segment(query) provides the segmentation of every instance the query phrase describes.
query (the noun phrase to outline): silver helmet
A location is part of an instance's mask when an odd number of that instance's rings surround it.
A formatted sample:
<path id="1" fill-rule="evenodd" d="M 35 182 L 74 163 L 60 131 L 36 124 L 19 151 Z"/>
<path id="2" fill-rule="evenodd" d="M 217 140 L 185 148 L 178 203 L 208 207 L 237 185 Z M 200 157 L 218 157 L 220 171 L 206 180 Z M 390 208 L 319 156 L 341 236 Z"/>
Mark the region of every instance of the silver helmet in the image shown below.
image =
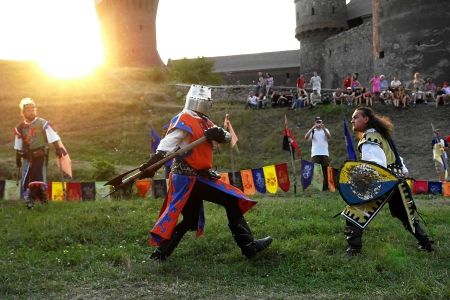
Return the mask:
<path id="1" fill-rule="evenodd" d="M 212 105 L 211 92 L 211 88 L 206 86 L 196 85 L 191 85 L 190 89 L 186 96 L 186 100 L 185 109 L 193 110 L 202 114 L 209 116 L 211 109 Z"/>

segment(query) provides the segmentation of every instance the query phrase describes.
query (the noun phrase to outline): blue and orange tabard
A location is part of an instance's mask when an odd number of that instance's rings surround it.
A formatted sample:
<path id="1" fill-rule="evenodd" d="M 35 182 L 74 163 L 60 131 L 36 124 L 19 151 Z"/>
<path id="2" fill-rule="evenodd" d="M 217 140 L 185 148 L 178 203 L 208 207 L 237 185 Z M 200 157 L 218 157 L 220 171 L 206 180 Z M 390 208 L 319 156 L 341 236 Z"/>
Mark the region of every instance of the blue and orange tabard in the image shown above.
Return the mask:
<path id="1" fill-rule="evenodd" d="M 230 196 L 230 202 L 237 199 L 240 210 L 243 214 L 249 210 L 256 202 L 247 197 L 242 191 L 220 180 L 212 180 L 201 177 L 176 174 L 170 172 L 169 179 L 169 187 L 167 195 L 163 205 L 161 208 L 158 220 L 150 232 L 151 236 L 149 241 L 150 245 L 155 246 L 166 240 L 170 239 L 183 209 L 188 200 L 196 182 L 199 181 L 225 193 Z M 206 118 L 183 111 L 172 119 L 167 132 L 175 128 L 185 131 L 189 133 L 190 143 L 198 139 L 203 136 L 205 130 L 214 126 L 213 122 Z M 187 153 L 182 159 L 193 168 L 199 170 L 211 168 L 213 159 L 213 147 L 211 142 L 204 142 Z M 199 213 L 197 225 L 197 236 L 200 236 L 203 232 L 205 221 L 204 217 L 203 206 L 201 206 Z"/>

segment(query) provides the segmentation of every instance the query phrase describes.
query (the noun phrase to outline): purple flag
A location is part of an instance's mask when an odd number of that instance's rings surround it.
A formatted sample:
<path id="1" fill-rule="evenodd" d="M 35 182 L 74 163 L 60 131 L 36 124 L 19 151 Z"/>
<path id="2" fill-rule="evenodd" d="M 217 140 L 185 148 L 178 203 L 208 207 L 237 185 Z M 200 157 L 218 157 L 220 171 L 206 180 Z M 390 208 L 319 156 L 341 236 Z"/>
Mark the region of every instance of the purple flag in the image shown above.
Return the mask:
<path id="1" fill-rule="evenodd" d="M 154 129 L 150 128 L 150 137 L 151 149 L 151 153 L 155 153 L 157 148 L 159 144 L 161 139 L 157 132 Z"/>
<path id="2" fill-rule="evenodd" d="M 259 169 L 252 169 L 253 179 L 255 186 L 256 190 L 260 193 L 264 194 L 266 193 L 266 189 L 264 173 L 262 168 L 257 168 Z"/>
<path id="3" fill-rule="evenodd" d="M 313 176 L 314 168 L 314 163 L 305 160 L 301 160 L 301 181 L 303 190 L 304 190 L 311 184 Z"/>
<path id="4" fill-rule="evenodd" d="M 348 129 L 346 120 L 344 118 L 344 132 L 346 144 L 348 155 L 349 160 L 357 160 L 356 154 L 354 149 L 352 140 Z"/>

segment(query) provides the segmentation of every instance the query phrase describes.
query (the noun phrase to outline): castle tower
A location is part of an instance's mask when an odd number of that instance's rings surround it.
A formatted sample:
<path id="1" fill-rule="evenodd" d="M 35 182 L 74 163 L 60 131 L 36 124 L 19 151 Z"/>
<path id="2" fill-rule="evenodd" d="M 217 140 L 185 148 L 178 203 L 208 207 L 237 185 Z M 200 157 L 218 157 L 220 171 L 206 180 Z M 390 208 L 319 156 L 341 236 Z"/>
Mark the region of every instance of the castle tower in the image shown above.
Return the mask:
<path id="1" fill-rule="evenodd" d="M 320 74 L 323 69 L 323 41 L 329 37 L 347 29 L 346 16 L 346 0 L 295 0 L 296 12 L 296 37 L 300 42 L 300 72 L 309 75 L 316 71 Z"/>
<path id="2" fill-rule="evenodd" d="M 100 22 L 103 42 L 105 50 L 105 62 L 109 65 L 122 67 L 127 66 L 145 67 L 152 66 L 164 66 L 157 50 L 156 37 L 156 17 L 159 0 L 97 0 L 96 7 Z"/>
<path id="3" fill-rule="evenodd" d="M 422 78 L 431 76 L 437 85 L 449 79 L 450 69 L 449 57 L 450 45 L 450 1 L 435 0 L 421 1 L 415 1 L 413 6 L 409 0 L 373 0 L 373 27 L 374 33 L 373 46 L 374 64 L 375 72 L 384 74 L 390 78 L 397 74 L 402 82 L 409 83 L 412 79 L 414 72 L 421 72 Z"/>

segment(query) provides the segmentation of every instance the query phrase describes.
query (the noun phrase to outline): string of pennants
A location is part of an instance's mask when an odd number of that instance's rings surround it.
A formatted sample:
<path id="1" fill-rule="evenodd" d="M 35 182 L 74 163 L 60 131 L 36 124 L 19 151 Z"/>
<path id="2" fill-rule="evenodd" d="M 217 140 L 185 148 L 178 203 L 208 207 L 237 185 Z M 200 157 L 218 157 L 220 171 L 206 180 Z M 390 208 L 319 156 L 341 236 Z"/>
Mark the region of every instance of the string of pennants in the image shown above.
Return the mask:
<path id="1" fill-rule="evenodd" d="M 247 195 L 264 194 L 275 194 L 280 190 L 284 192 L 288 192 L 293 184 L 296 184 L 296 177 L 293 182 L 290 177 L 287 163 L 281 163 L 253 169 L 249 169 L 232 172 L 221 172 L 221 180 L 234 186 L 240 189 Z M 48 199 L 54 201 L 91 201 L 97 199 L 101 199 L 110 192 L 110 186 L 104 186 L 105 181 L 99 181 L 95 182 L 48 182 L 47 187 Z M 105 199 L 137 196 L 144 198 L 150 197 L 155 198 L 164 198 L 167 192 L 168 186 L 168 179 L 146 179 L 144 180 L 138 180 L 127 189 L 107 197 Z M 305 160 L 300 160 L 300 181 L 303 190 L 312 187 L 320 191 L 322 190 L 323 180 L 322 166 Z M 446 182 L 406 179 L 414 194 L 426 194 L 428 193 L 450 197 L 450 182 Z M 19 185 L 13 180 L 0 180 L 0 199 L 11 200 L 19 200 L 21 197 Z M 335 192 L 337 169 L 333 168 L 330 165 L 327 169 L 328 185 L 329 191 Z M 299 162 L 297 159 L 295 163 Z"/>

